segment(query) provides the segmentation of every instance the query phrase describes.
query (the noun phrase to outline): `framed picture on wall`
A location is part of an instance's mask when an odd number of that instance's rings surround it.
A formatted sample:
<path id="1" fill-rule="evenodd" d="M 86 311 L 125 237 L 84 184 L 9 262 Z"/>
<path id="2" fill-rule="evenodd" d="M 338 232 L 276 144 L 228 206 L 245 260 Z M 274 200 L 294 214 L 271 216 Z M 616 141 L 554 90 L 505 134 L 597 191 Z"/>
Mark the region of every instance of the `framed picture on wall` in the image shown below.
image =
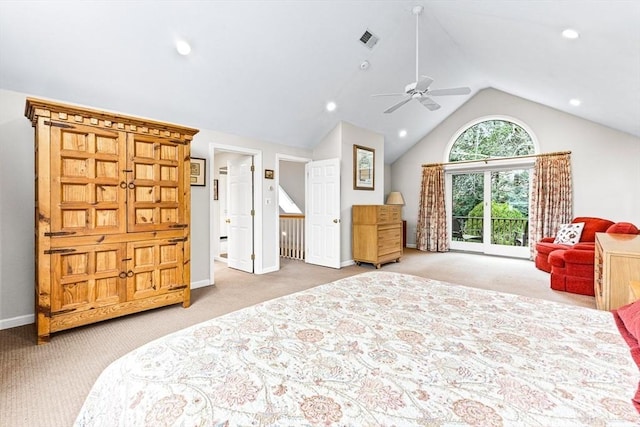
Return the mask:
<path id="1" fill-rule="evenodd" d="M 354 190 L 375 190 L 375 179 L 374 175 L 375 165 L 375 151 L 374 149 L 357 145 L 353 145 L 353 181 Z"/>
<path id="2" fill-rule="evenodd" d="M 206 160 L 202 158 L 193 158 L 193 156 L 190 160 L 190 182 L 192 186 L 206 186 Z"/>

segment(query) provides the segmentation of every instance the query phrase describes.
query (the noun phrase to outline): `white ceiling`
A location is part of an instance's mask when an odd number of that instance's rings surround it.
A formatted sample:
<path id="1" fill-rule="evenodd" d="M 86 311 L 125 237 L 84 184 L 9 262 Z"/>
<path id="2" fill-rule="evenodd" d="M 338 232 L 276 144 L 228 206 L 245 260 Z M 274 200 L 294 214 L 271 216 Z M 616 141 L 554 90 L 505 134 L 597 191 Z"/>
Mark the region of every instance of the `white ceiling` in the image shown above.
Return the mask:
<path id="1" fill-rule="evenodd" d="M 313 148 L 341 119 L 385 135 L 386 164 L 394 161 L 478 91 L 492 87 L 639 136 L 640 132 L 640 0 L 494 1 L 460 0 L 438 1 L 47 1 L 0 1 L 0 88 L 208 129 L 300 147 Z M 381 113 L 398 99 L 386 97 L 372 98 L 373 93 L 402 92 L 406 84 L 415 81 L 415 19 L 410 10 L 419 3 L 426 8 L 420 18 L 420 73 L 434 78 L 432 89 L 469 85 L 472 95 L 437 97 L 443 108 L 432 113 L 414 100 L 390 115 Z M 367 50 L 358 40 L 366 28 L 381 38 L 375 49 Z M 178 56 L 173 41 L 181 37 L 192 43 L 192 55 Z M 569 26 L 581 32 L 578 40 L 566 40 L 559 33 Z M 339 108 L 330 114 L 324 107 L 329 100 L 335 101 Z M 567 101 L 578 97 L 583 105 L 574 108 Z M 372 65 L 364 72 L 359 67 L 365 59 Z M 407 129 L 407 138 L 399 138 L 398 130 Z"/>

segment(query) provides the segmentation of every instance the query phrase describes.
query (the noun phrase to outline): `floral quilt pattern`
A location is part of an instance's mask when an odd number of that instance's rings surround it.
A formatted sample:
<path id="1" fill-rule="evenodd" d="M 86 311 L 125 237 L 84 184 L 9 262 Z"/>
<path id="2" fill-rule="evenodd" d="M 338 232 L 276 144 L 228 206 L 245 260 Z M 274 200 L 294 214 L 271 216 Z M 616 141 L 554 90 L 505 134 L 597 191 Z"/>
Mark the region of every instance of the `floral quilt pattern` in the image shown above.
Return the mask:
<path id="1" fill-rule="evenodd" d="M 372 271 L 266 302 L 187 328 L 142 346 L 111 364 L 97 380 L 78 415 L 76 426 L 407 426 L 411 425 L 456 426 L 585 426 L 639 426 L 640 418 L 631 402 L 640 376 L 610 313 L 530 298 L 466 287 L 398 273 Z"/>

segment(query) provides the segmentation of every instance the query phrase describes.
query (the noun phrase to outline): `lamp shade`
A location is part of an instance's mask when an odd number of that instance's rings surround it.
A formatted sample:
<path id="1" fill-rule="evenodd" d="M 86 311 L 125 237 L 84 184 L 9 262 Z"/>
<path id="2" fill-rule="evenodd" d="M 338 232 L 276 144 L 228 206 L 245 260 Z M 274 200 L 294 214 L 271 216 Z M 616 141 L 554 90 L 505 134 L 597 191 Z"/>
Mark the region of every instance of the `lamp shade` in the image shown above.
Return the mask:
<path id="1" fill-rule="evenodd" d="M 390 193 L 386 201 L 387 206 L 388 205 L 403 205 L 406 203 L 405 202 L 401 193 L 402 192 L 393 191 L 395 192 L 390 192 Z"/>

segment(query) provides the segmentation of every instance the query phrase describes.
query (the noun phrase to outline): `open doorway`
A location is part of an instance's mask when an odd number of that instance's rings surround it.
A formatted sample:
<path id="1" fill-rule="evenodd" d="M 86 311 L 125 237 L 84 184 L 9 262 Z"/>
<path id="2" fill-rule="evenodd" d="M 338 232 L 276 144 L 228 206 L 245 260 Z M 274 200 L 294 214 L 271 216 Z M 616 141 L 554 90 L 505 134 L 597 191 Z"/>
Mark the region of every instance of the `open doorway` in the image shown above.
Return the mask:
<path id="1" fill-rule="evenodd" d="M 211 143 L 209 149 L 211 164 L 212 184 L 210 193 L 210 281 L 215 284 L 215 275 L 216 261 L 224 263 L 229 267 L 252 273 L 262 273 L 262 212 L 260 198 L 262 183 L 258 174 L 253 170 L 261 170 L 262 156 L 260 151 L 233 146 Z"/>
<path id="2" fill-rule="evenodd" d="M 304 261 L 304 247 L 305 237 L 304 216 L 306 200 L 306 191 L 305 164 L 311 161 L 311 159 L 280 154 L 276 154 L 276 169 L 274 186 L 278 211 L 275 225 L 277 245 L 276 249 L 277 268 L 280 269 L 280 261 L 283 255 L 288 258 Z M 292 203 L 300 210 L 301 214 L 295 213 L 286 207 L 287 203 Z"/>

